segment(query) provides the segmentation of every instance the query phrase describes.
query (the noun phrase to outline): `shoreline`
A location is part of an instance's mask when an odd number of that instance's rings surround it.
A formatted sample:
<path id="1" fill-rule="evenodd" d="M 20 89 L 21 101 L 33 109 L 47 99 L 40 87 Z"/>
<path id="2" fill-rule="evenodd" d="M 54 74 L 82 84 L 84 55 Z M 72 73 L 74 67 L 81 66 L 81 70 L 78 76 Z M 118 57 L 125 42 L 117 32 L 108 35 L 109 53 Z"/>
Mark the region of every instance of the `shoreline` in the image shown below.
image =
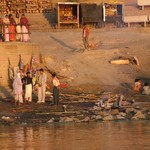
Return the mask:
<path id="1" fill-rule="evenodd" d="M 114 121 L 118 121 L 122 120 L 123 121 L 146 120 L 150 120 L 150 105 L 149 101 L 145 102 L 140 101 L 136 101 L 132 104 L 127 102 L 132 98 L 130 97 L 126 97 L 122 106 L 117 108 L 108 107 L 102 107 L 98 105 L 98 101 L 97 100 L 99 96 L 93 94 L 89 94 L 75 95 L 62 94 L 61 96 L 60 103 L 58 106 L 51 105 L 52 100 L 51 98 L 47 99 L 45 104 L 36 104 L 35 99 L 34 99 L 32 103 L 27 105 L 15 106 L 13 102 L 11 101 L 0 101 L 0 107 L 1 111 L 0 116 L 0 126 L 21 125 L 27 125 L 31 124 L 36 125 L 46 124 L 65 123 L 87 123 L 91 122 Z M 114 98 L 116 94 L 110 92 L 111 94 L 112 99 Z M 110 95 L 106 93 L 101 95 L 101 98 L 107 95 L 107 96 Z M 139 97 L 141 99 L 142 99 L 140 95 Z"/>

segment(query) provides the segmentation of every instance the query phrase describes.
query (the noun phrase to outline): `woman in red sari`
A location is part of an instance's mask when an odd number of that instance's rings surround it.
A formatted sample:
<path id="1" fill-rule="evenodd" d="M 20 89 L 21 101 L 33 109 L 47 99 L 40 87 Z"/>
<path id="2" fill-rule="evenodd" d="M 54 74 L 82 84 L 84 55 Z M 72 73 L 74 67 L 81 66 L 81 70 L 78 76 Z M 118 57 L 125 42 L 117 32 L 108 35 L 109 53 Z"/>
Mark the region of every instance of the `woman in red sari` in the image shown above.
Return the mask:
<path id="1" fill-rule="evenodd" d="M 16 41 L 16 24 L 14 19 L 11 13 L 9 16 L 10 24 L 9 31 L 9 35 L 10 41 Z"/>
<path id="2" fill-rule="evenodd" d="M 22 32 L 22 40 L 23 42 L 27 42 L 30 41 L 29 30 L 29 22 L 25 15 L 23 13 L 20 20 L 20 21 Z"/>

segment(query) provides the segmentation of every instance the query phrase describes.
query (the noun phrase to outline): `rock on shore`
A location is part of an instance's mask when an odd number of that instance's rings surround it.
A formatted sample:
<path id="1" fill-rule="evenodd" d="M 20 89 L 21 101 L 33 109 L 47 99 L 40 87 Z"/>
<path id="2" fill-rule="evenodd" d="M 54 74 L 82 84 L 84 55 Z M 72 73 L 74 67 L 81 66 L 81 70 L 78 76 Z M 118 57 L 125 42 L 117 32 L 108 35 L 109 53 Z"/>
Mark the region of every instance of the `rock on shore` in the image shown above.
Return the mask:
<path id="1" fill-rule="evenodd" d="M 121 108 L 108 110 L 97 106 L 96 107 L 95 102 L 91 102 L 89 105 L 89 102 L 76 102 L 78 103 L 73 103 L 68 106 L 67 111 L 64 112 L 63 107 L 64 106 L 60 104 L 57 108 L 57 106 L 50 106 L 49 104 L 39 105 L 35 104 L 29 105 L 19 106 L 18 108 L 14 107 L 15 106 L 10 107 L 9 111 L 13 111 L 15 108 L 15 112 L 11 113 L 11 114 L 7 112 L 1 112 L 0 115 L 0 124 L 3 125 L 25 124 L 30 124 L 28 123 L 36 124 L 40 124 L 47 123 L 45 124 L 62 123 L 87 123 L 92 122 L 109 121 L 130 120 L 146 120 L 150 119 L 150 105 L 143 105 L 143 103 L 136 103 L 133 105 Z M 3 104 L 7 106 L 7 103 Z"/>

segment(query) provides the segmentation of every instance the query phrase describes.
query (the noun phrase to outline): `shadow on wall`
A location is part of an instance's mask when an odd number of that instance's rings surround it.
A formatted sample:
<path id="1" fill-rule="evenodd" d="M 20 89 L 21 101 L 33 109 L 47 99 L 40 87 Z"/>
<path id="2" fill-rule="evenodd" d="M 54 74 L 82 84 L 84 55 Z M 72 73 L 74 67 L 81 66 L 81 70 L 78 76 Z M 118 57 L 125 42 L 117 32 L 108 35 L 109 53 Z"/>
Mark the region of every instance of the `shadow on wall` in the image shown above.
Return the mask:
<path id="1" fill-rule="evenodd" d="M 43 15 L 48 21 L 52 29 L 56 29 L 57 27 L 57 21 L 58 23 L 57 16 L 57 10 L 55 8 L 53 9 L 47 13 L 43 13 Z M 47 10 L 44 10 L 44 12 L 47 12 Z"/>

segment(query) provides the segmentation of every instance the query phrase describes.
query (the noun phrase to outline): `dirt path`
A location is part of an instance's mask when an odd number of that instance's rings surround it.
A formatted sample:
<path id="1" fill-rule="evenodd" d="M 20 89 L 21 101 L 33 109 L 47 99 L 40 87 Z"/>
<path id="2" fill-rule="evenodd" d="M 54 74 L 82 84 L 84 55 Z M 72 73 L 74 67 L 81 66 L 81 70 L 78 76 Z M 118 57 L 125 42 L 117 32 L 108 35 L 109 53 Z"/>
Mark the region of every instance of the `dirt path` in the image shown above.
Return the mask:
<path id="1" fill-rule="evenodd" d="M 40 47 L 43 61 L 48 68 L 65 77 L 65 81 L 71 86 L 92 85 L 97 85 L 101 87 L 101 88 L 106 86 L 115 87 L 119 87 L 131 89 L 134 83 L 135 78 L 139 77 L 144 78 L 149 78 L 150 72 L 149 65 L 149 61 L 150 55 L 149 51 L 150 43 L 149 45 L 150 33 L 150 28 L 122 28 L 118 29 L 111 27 L 112 28 L 96 29 L 91 29 L 90 42 L 94 42 L 97 47 L 83 53 L 81 52 L 83 48 L 82 40 L 81 35 L 81 30 L 65 30 L 57 32 L 37 33 L 32 33 L 32 42 L 36 42 L 40 43 L 41 49 Z M 108 61 L 121 56 L 126 57 L 130 57 L 137 56 L 140 62 L 140 66 L 130 65 L 111 65 Z"/>

